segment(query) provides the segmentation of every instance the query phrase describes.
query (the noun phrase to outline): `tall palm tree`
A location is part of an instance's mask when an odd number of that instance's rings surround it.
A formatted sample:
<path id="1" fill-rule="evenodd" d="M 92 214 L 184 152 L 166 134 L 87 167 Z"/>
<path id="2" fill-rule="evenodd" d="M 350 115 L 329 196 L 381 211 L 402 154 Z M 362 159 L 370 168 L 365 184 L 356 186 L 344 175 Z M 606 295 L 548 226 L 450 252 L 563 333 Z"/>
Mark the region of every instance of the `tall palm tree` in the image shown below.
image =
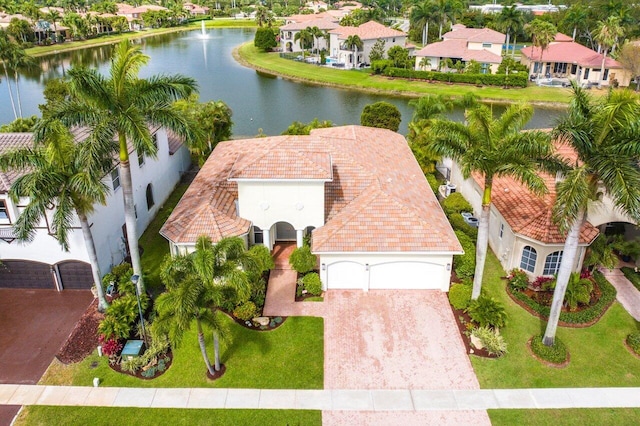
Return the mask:
<path id="1" fill-rule="evenodd" d="M 14 114 L 14 119 L 23 118 L 19 85 L 20 76 L 19 71 L 22 69 L 31 67 L 35 64 L 35 60 L 25 52 L 25 50 L 16 43 L 4 30 L 0 30 L 0 59 L 2 62 L 10 98 Z M 9 71 L 13 72 L 14 83 L 16 94 L 16 99 L 14 100 L 10 84 L 9 75 Z"/>
<path id="2" fill-rule="evenodd" d="M 620 24 L 620 19 L 616 16 L 609 16 L 606 20 L 598 23 L 595 38 L 600 45 L 603 56 L 602 60 L 600 80 L 605 80 L 605 64 L 607 55 L 610 49 L 613 49 L 617 43 L 620 37 L 624 36 L 624 31 Z"/>
<path id="3" fill-rule="evenodd" d="M 99 300 L 98 310 L 102 312 L 108 305 L 104 295 L 96 250 L 87 215 L 93 212 L 96 203 L 105 204 L 108 190 L 102 179 L 112 166 L 110 156 L 111 146 L 96 144 L 90 145 L 87 141 L 75 143 L 72 136 L 66 127 L 58 121 L 48 123 L 33 147 L 25 147 L 10 151 L 0 156 L 0 167 L 3 171 L 12 170 L 23 174 L 14 181 L 8 193 L 16 204 L 21 197 L 28 197 L 28 204 L 16 221 L 13 229 L 19 240 L 32 241 L 41 222 L 51 206 L 55 206 L 51 223 L 51 232 L 65 251 L 69 250 L 68 237 L 73 228 L 75 215 L 79 219 Z"/>
<path id="4" fill-rule="evenodd" d="M 317 53 L 319 54 L 320 49 L 319 48 L 319 39 L 325 37 L 325 31 L 324 31 L 320 29 L 316 26 L 312 27 L 308 27 L 306 28 L 313 37 L 314 41 L 314 45 L 313 45 L 315 48 Z"/>
<path id="5" fill-rule="evenodd" d="M 422 2 L 414 5 L 411 10 L 410 21 L 413 26 L 421 29 L 422 39 L 422 44 L 424 45 L 428 44 L 428 32 L 429 24 L 432 20 L 435 13 L 435 6 L 432 0 L 426 0 Z"/>
<path id="6" fill-rule="evenodd" d="M 589 207 L 597 203 L 603 191 L 610 197 L 617 208 L 635 220 L 640 221 L 640 129 L 636 121 L 640 114 L 640 108 L 637 96 L 629 91 L 616 91 L 599 100 L 593 99 L 573 81 L 572 85 L 573 95 L 568 112 L 553 131 L 554 137 L 570 145 L 577 154 L 577 159 L 571 170 L 565 173 L 564 178 L 557 186 L 557 195 L 553 210 L 553 216 L 560 229 L 567 234 L 549 318 L 543 340 L 544 345 L 553 346 L 563 300 L 571 272 L 575 264 L 580 231 L 585 223 Z"/>
<path id="7" fill-rule="evenodd" d="M 18 119 L 18 115 L 13 94 L 10 83 L 9 74 L 8 61 L 12 54 L 13 49 L 18 48 L 17 44 L 13 42 L 5 30 L 0 29 L 0 59 L 2 62 L 10 100 L 12 108 L 14 115 L 14 119 Z"/>
<path id="8" fill-rule="evenodd" d="M 70 99 L 53 104 L 49 115 L 44 121 L 59 119 L 68 127 L 85 126 L 91 130 L 90 141 L 114 141 L 112 145 L 115 152 L 119 153 L 121 183 L 123 192 L 127 239 L 134 273 L 142 278 L 138 240 L 129 155 L 129 142 L 139 155 L 155 156 L 157 152 L 149 127 L 155 125 L 172 130 L 190 145 L 197 137 L 188 120 L 173 107 L 173 101 L 187 97 L 196 90 L 196 82 L 191 78 L 179 75 L 167 76 L 153 76 L 145 80 L 138 77 L 139 70 L 150 59 L 127 40 L 116 45 L 108 78 L 92 69 L 74 67 L 69 72 Z M 137 287 L 140 293 L 144 293 L 144 285 L 141 278 Z"/>
<path id="9" fill-rule="evenodd" d="M 540 71 L 542 69 L 543 65 L 542 61 L 543 53 L 553 41 L 557 33 L 557 28 L 552 23 L 538 19 L 534 19 L 526 28 L 533 41 L 533 45 L 540 49 L 540 67 L 538 68 L 537 79 L 539 79 Z"/>
<path id="10" fill-rule="evenodd" d="M 294 42 L 298 42 L 302 50 L 303 54 L 303 58 L 305 57 L 306 49 L 310 48 L 313 44 L 314 40 L 314 35 L 310 31 L 308 27 L 298 32 L 294 36 Z"/>
<path id="11" fill-rule="evenodd" d="M 51 8 L 45 16 L 45 19 L 53 24 L 54 29 L 54 33 L 56 41 L 57 41 L 57 22 L 59 22 L 62 18 L 61 14 L 56 10 Z"/>
<path id="12" fill-rule="evenodd" d="M 562 23 L 572 28 L 572 38 L 574 42 L 577 35 L 578 28 L 583 28 L 587 21 L 588 17 L 588 11 L 585 6 L 579 3 L 575 3 L 567 10 L 562 21 Z"/>
<path id="13" fill-rule="evenodd" d="M 462 11 L 462 4 L 457 0 L 434 0 L 435 13 L 438 17 L 439 27 L 439 40 L 442 40 L 442 35 L 443 27 L 445 23 L 450 22 L 455 23 L 456 15 Z"/>
<path id="14" fill-rule="evenodd" d="M 517 9 L 515 5 L 503 8 L 497 18 L 497 24 L 499 29 L 506 32 L 506 52 L 509 53 L 510 37 L 513 33 L 515 39 L 517 32 L 523 28 L 524 24 L 524 18 L 522 12 Z M 514 42 L 514 49 L 515 47 L 515 40 Z"/>
<path id="15" fill-rule="evenodd" d="M 353 59 L 353 67 L 356 67 L 358 61 L 357 58 L 358 49 L 362 49 L 363 45 L 361 38 L 357 35 L 351 35 L 346 38 L 345 45 L 348 50 L 353 50 L 354 54 Z"/>
<path id="16" fill-rule="evenodd" d="M 427 146 L 433 153 L 454 159 L 458 164 L 465 179 L 473 173 L 481 174 L 484 185 L 482 199 L 482 209 L 479 221 L 476 254 L 476 264 L 472 295 L 472 299 L 476 299 L 480 296 L 485 259 L 487 254 L 489 227 L 489 218 L 492 200 L 492 185 L 494 177 L 509 176 L 520 182 L 537 194 L 543 194 L 548 191 L 543 179 L 537 172 L 540 166 L 553 170 L 557 169 L 558 163 L 553 155 L 553 149 L 548 133 L 541 131 L 521 131 L 533 114 L 533 108 L 529 105 L 520 104 L 510 106 L 499 118 L 494 119 L 491 109 L 484 105 L 477 105 L 465 111 L 466 124 L 444 119 L 435 119 L 429 128 L 430 141 Z"/>

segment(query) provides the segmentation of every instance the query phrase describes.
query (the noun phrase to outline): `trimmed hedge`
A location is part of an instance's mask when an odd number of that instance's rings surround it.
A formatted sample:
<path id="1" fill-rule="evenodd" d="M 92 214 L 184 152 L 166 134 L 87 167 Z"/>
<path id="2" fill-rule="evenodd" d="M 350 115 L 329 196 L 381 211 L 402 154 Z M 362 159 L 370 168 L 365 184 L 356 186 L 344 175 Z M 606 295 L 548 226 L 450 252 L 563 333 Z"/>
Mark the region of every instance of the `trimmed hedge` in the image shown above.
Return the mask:
<path id="1" fill-rule="evenodd" d="M 478 74 L 454 73 L 431 71 L 418 71 L 409 69 L 388 67 L 381 64 L 374 71 L 378 70 L 388 77 L 394 77 L 445 82 L 456 83 L 479 84 L 493 86 L 527 87 L 528 83 L 528 75 L 524 73 L 506 75 L 498 74 Z"/>
<path id="2" fill-rule="evenodd" d="M 444 211 L 448 216 L 454 213 L 468 212 L 472 212 L 473 208 L 460 192 L 455 192 L 450 195 L 442 201 L 442 206 Z"/>
<path id="3" fill-rule="evenodd" d="M 599 287 L 601 292 L 601 296 L 597 303 L 590 307 L 577 312 L 561 312 L 559 321 L 569 324 L 587 324 L 597 320 L 603 315 L 605 311 L 615 299 L 616 295 L 616 290 L 606 279 L 600 272 L 596 271 L 593 274 L 593 278 Z M 513 297 L 522 302 L 545 319 L 549 317 L 550 311 L 550 307 L 539 304 L 521 292 L 514 291 L 510 293 L 514 296 Z"/>
<path id="4" fill-rule="evenodd" d="M 438 194 L 438 190 L 441 183 L 439 182 L 437 178 L 434 174 L 429 173 L 425 175 L 427 181 L 432 190 L 433 190 L 434 194 Z"/>
<path id="5" fill-rule="evenodd" d="M 476 254 L 475 245 L 471 238 L 463 232 L 458 230 L 459 231 L 454 231 L 465 253 L 462 255 L 455 255 L 453 261 L 454 269 L 459 279 L 469 278 L 473 277 L 475 270 L 475 260 Z"/>
<path id="6" fill-rule="evenodd" d="M 454 230 L 459 230 L 463 232 L 471 238 L 475 242 L 477 239 L 478 232 L 478 228 L 469 225 L 459 213 L 454 213 L 450 215 L 449 214 L 448 218 L 451 225 Z"/>
<path id="7" fill-rule="evenodd" d="M 627 267 L 622 267 L 621 270 L 626 278 L 640 291 L 640 274 L 636 272 L 633 268 Z"/>
<path id="8" fill-rule="evenodd" d="M 535 335 L 531 341 L 531 349 L 535 355 L 548 362 L 555 364 L 561 364 L 567 361 L 568 355 L 566 347 L 562 341 L 556 336 L 554 340 L 554 345 L 551 347 L 544 345 L 542 341 L 542 335 Z"/>
<path id="9" fill-rule="evenodd" d="M 456 309 L 461 310 L 466 309 L 471 301 L 472 289 L 471 285 L 462 284 L 458 283 L 451 286 L 448 293 L 448 298 L 451 305 Z"/>

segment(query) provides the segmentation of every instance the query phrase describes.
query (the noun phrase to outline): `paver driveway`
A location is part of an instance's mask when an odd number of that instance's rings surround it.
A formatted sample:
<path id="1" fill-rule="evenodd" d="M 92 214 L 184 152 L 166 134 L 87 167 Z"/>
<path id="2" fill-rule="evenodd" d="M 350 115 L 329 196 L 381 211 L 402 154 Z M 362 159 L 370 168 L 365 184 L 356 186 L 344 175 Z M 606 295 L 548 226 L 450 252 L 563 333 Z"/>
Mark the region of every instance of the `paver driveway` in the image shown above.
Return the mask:
<path id="1" fill-rule="evenodd" d="M 478 389 L 479 385 L 459 334 L 445 293 L 437 291 L 349 291 L 331 290 L 325 294 L 325 389 Z M 486 411 L 449 412 L 439 411 L 414 413 L 370 412 L 348 412 L 332 411 L 323 413 L 323 425 L 364 424 L 370 425 L 469 424 L 490 424 Z"/>

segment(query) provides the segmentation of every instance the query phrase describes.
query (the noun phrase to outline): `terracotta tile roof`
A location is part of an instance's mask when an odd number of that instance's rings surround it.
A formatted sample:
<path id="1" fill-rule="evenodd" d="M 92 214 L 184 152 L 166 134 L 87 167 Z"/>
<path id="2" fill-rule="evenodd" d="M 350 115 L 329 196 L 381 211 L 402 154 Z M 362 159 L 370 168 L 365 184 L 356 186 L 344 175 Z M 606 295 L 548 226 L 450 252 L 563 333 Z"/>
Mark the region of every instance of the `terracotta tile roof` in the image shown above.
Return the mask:
<path id="1" fill-rule="evenodd" d="M 469 42 L 504 43 L 506 38 L 505 34 L 496 31 L 488 28 L 477 29 L 473 28 L 468 28 L 456 25 L 453 30 L 442 35 L 443 40 L 453 40 L 455 39 L 469 41 Z"/>
<path id="2" fill-rule="evenodd" d="M 484 49 L 479 50 L 467 49 L 467 42 L 463 40 L 444 40 L 446 41 L 437 42 L 430 44 L 415 52 L 415 56 L 422 57 L 456 58 L 460 58 L 465 61 L 475 60 L 482 63 L 501 63 L 502 57 Z"/>
<path id="3" fill-rule="evenodd" d="M 326 20 L 336 22 L 345 14 L 337 11 L 333 10 L 315 14 L 302 14 L 292 15 L 286 18 L 286 22 L 293 23 L 303 23 L 318 20 Z"/>
<path id="4" fill-rule="evenodd" d="M 590 67 L 601 68 L 603 55 L 596 52 L 578 43 L 574 42 L 569 38 L 569 41 L 560 41 L 552 42 L 542 53 L 542 58 L 543 62 L 575 63 L 583 67 Z M 522 55 L 533 61 L 540 61 L 540 48 L 533 46 L 529 46 L 522 49 Z M 622 64 L 607 56 L 605 64 L 605 67 L 618 69 L 622 68 Z"/>
<path id="5" fill-rule="evenodd" d="M 339 24 L 333 20 L 330 20 L 325 18 L 316 19 L 296 22 L 293 22 L 286 25 L 280 27 L 280 30 L 289 31 L 297 31 L 302 30 L 308 27 L 317 27 L 321 30 L 331 30 L 339 27 Z"/>
<path id="6" fill-rule="evenodd" d="M 0 133 L 0 153 L 15 149 L 32 145 L 32 133 Z M 0 193 L 7 193 L 13 183 L 21 174 L 18 172 L 11 170 L 7 172 L 0 172 Z"/>
<path id="7" fill-rule="evenodd" d="M 507 222 L 514 232 L 547 244 L 564 244 L 567 235 L 561 233 L 557 226 L 552 222 L 552 207 L 556 196 L 555 177 L 547 174 L 541 174 L 549 191 L 545 196 L 536 196 L 522 184 L 509 177 L 499 177 L 493 179 L 492 202 Z M 600 231 L 588 222 L 581 228 L 580 239 L 580 244 L 590 244 Z M 558 153 L 567 159 L 574 160 L 578 157 L 571 148 L 565 145 L 557 145 Z M 478 174 L 473 174 L 473 178 L 481 189 L 485 187 L 482 177 Z"/>
<path id="8" fill-rule="evenodd" d="M 331 157 L 328 153 L 292 151 L 288 150 L 274 149 L 267 152 L 262 156 L 256 159 L 254 155 L 240 153 L 229 175 L 229 179 L 259 179 L 312 180 L 331 180 L 332 174 Z M 245 161 L 248 156 L 249 162 Z"/>
<path id="9" fill-rule="evenodd" d="M 339 39 L 345 39 L 352 35 L 358 35 L 362 41 L 363 40 L 407 36 L 404 32 L 393 29 L 374 21 L 369 21 L 357 27 L 341 26 L 328 32 L 332 34 L 337 34 Z"/>
<path id="10" fill-rule="evenodd" d="M 318 158 L 331 158 L 333 180 L 325 184 L 325 225 L 316 229 L 313 234 L 313 252 L 460 252 L 461 248 L 438 202 L 403 137 L 391 131 L 357 126 L 345 126 L 313 130 L 310 136 L 281 136 L 224 142 L 219 144 L 161 230 L 162 235 L 177 243 L 192 243 L 203 233 L 211 236 L 215 242 L 218 236 L 241 235 L 249 231 L 250 222 L 236 216 L 237 183 L 226 179 L 239 163 L 257 167 L 270 152 L 290 151 L 293 158 L 305 154 L 316 163 Z M 226 229 L 220 229 L 221 215 L 227 215 Z"/>

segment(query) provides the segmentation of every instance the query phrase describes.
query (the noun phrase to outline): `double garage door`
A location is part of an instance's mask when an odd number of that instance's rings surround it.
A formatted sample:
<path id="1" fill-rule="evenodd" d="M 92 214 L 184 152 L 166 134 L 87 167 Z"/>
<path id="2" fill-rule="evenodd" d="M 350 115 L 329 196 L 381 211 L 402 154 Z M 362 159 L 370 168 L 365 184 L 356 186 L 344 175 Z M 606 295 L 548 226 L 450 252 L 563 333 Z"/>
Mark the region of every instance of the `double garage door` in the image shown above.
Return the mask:
<path id="1" fill-rule="evenodd" d="M 78 261 L 69 261 L 60 263 L 55 266 L 39 262 L 19 260 L 3 260 L 0 266 L 0 288 L 17 288 L 40 289 L 56 289 L 54 274 L 56 269 L 61 282 L 63 289 L 88 289 L 92 286 L 93 280 L 90 265 L 86 263 Z"/>
<path id="2" fill-rule="evenodd" d="M 444 275 L 444 266 L 425 262 L 404 261 L 391 262 L 371 265 L 348 261 L 340 261 L 327 266 L 327 288 L 332 289 L 441 289 Z"/>

